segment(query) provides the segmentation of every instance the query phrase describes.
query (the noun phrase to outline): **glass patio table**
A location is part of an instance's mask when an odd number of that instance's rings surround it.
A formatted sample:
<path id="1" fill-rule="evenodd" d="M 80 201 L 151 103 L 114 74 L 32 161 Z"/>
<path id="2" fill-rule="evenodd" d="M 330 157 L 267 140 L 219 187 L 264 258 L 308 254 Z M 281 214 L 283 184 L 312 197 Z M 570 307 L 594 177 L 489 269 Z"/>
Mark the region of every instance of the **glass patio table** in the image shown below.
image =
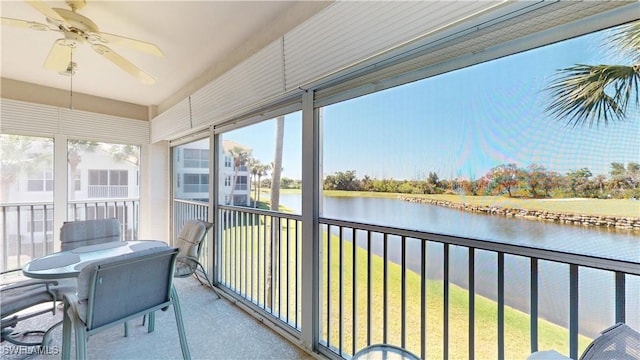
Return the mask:
<path id="1" fill-rule="evenodd" d="M 361 360 L 367 359 L 372 360 L 392 359 L 397 360 L 419 360 L 419 357 L 405 349 L 395 346 L 387 344 L 375 344 L 364 348 L 357 352 L 352 358 L 352 360 L 358 359 Z"/>
<path id="2" fill-rule="evenodd" d="M 43 279 L 52 279 L 73 278 L 78 276 L 80 272 L 85 266 L 93 261 L 106 258 L 135 252 L 158 247 L 169 247 L 165 242 L 153 240 L 139 240 L 135 241 L 119 241 L 79 247 L 71 250 L 63 251 L 54 253 L 37 258 L 24 265 L 22 269 L 24 275 L 30 278 Z"/>

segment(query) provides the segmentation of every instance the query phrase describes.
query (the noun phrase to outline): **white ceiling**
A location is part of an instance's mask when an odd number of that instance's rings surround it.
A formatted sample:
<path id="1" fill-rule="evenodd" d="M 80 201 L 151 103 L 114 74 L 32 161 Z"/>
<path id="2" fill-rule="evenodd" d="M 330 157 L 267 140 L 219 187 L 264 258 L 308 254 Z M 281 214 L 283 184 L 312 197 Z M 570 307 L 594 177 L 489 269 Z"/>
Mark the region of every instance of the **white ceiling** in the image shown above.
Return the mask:
<path id="1" fill-rule="evenodd" d="M 229 57 L 244 47 L 245 52 L 259 50 L 246 48 L 251 44 L 258 44 L 253 39 L 271 36 L 274 40 L 288 30 L 277 26 L 287 16 L 302 20 L 318 10 L 317 4 L 289 1 L 89 1 L 77 12 L 89 18 L 98 25 L 100 31 L 154 43 L 165 53 L 163 58 L 112 45 L 112 49 L 157 79 L 154 85 L 143 84 L 93 51 L 88 44 L 82 44 L 74 53 L 74 61 L 78 66 L 78 72 L 73 78 L 73 91 L 106 98 L 143 105 L 158 105 L 198 81 L 198 77 L 209 72 L 218 64 L 229 63 Z M 43 68 L 43 64 L 54 41 L 63 35 L 58 32 L 15 28 L 2 25 L 0 29 L 2 42 L 0 48 L 2 77 L 45 86 L 68 90 L 71 85 L 70 78 Z M 11 1 L 2 0 L 0 16 L 45 23 L 45 16 L 23 1 Z M 68 9 L 64 1 L 46 1 L 47 6 Z"/>

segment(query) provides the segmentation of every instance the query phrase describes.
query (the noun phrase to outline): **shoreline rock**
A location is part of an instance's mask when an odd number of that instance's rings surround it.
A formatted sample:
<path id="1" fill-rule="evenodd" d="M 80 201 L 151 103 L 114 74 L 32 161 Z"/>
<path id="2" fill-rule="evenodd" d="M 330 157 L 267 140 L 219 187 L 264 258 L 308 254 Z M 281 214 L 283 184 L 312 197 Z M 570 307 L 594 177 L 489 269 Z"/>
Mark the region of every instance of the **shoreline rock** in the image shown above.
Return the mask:
<path id="1" fill-rule="evenodd" d="M 534 210 L 511 208 L 496 206 L 474 205 L 466 203 L 456 203 L 451 201 L 411 197 L 400 197 L 401 200 L 415 203 L 419 203 L 446 207 L 476 213 L 509 217 L 523 218 L 529 220 L 553 222 L 570 225 L 603 227 L 612 229 L 621 230 L 640 231 L 640 217 L 626 217 L 595 215 L 564 213 L 559 213 L 546 210 Z"/>

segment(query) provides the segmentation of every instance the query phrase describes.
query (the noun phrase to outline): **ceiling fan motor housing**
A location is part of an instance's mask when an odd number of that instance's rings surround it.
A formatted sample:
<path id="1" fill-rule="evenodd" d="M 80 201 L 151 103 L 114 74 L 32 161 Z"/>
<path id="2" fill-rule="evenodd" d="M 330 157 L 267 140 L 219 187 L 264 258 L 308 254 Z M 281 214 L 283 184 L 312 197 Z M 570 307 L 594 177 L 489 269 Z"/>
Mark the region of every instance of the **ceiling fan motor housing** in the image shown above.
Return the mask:
<path id="1" fill-rule="evenodd" d="M 82 34 L 89 33 L 98 33 L 99 31 L 98 26 L 92 21 L 88 18 L 77 13 L 66 9 L 57 8 L 53 8 L 54 11 L 67 21 L 69 28 L 64 24 L 59 23 L 58 21 L 47 18 L 47 20 L 62 30 L 70 31 Z"/>

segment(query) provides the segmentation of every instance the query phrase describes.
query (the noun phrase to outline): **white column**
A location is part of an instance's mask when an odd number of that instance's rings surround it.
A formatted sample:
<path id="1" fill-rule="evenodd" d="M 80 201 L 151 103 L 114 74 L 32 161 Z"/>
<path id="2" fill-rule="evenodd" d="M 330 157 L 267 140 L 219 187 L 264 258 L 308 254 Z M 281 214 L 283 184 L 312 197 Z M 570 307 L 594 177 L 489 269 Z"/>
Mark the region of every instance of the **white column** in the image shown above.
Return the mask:
<path id="1" fill-rule="evenodd" d="M 54 238 L 54 251 L 59 251 L 60 247 L 59 230 L 67 219 L 68 209 L 68 191 L 69 185 L 67 159 L 67 136 L 63 135 L 54 135 L 54 196 L 53 200 L 54 206 L 54 222 L 53 226 Z"/>
<path id="2" fill-rule="evenodd" d="M 170 192 L 171 176 L 169 162 L 170 164 L 170 150 L 167 141 L 163 141 L 141 147 L 140 178 L 140 218 L 139 239 L 151 239 L 163 241 L 169 243 L 171 239 L 170 232 Z"/>
<path id="3" fill-rule="evenodd" d="M 217 264 L 219 264 L 218 258 L 215 257 L 218 255 L 218 243 L 220 231 L 220 226 L 216 217 L 217 213 L 218 195 L 219 197 L 218 189 L 220 189 L 219 182 L 218 164 L 220 157 L 218 143 L 219 137 L 216 136 L 212 126 L 211 125 L 209 137 L 209 209 L 208 216 L 209 222 L 214 223 L 214 228 L 209 231 L 207 240 L 208 242 L 207 264 L 205 264 L 210 280 L 215 283 L 217 276 Z"/>
<path id="4" fill-rule="evenodd" d="M 320 118 L 314 108 L 314 95 L 313 91 L 308 91 L 303 95 L 302 116 L 302 223 L 302 297 L 301 305 L 302 317 L 301 321 L 302 333 L 302 345 L 312 352 L 319 338 L 319 316 L 320 282 L 319 268 L 320 250 L 318 227 L 320 182 L 319 178 L 320 170 Z"/>

